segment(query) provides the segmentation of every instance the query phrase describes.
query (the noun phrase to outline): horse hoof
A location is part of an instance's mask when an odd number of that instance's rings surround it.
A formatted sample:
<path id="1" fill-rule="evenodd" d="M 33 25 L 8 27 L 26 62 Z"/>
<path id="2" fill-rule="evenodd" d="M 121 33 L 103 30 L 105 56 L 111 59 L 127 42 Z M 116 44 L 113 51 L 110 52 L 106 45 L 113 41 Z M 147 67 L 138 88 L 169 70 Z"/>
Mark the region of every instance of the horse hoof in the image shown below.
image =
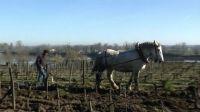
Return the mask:
<path id="1" fill-rule="evenodd" d="M 129 87 L 128 90 L 131 91 L 132 91 L 132 87 Z"/>
<path id="2" fill-rule="evenodd" d="M 98 87 L 95 88 L 97 89 L 102 89 L 102 86 L 98 86 Z"/>
<path id="3" fill-rule="evenodd" d="M 139 91 L 139 88 L 135 87 L 137 88 L 134 88 L 134 91 Z"/>
<path id="4" fill-rule="evenodd" d="M 118 86 L 114 86 L 114 89 L 119 90 L 119 87 Z"/>

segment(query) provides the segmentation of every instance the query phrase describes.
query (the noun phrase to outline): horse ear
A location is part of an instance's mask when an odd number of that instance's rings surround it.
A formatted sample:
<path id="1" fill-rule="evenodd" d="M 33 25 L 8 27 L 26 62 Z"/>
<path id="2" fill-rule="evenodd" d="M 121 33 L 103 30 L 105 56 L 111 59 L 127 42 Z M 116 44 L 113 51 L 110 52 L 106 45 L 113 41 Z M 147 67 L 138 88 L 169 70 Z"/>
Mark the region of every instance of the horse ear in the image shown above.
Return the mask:
<path id="1" fill-rule="evenodd" d="M 158 42 L 154 40 L 154 44 L 157 46 L 159 46 L 159 43 Z"/>
<path id="2" fill-rule="evenodd" d="M 138 49 L 139 47 L 139 43 L 138 41 L 135 45 L 135 48 Z"/>

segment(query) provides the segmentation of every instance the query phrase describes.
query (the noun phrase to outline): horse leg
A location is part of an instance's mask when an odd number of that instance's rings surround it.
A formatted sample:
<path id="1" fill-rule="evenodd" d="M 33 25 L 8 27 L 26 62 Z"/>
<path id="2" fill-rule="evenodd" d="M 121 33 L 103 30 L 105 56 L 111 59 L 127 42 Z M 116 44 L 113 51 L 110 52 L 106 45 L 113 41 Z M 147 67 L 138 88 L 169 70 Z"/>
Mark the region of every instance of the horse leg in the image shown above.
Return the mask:
<path id="1" fill-rule="evenodd" d="M 111 84 L 111 86 L 115 89 L 119 89 L 119 88 L 115 82 L 114 83 L 113 77 L 113 73 L 112 75 L 113 70 L 107 70 L 107 75 L 108 79 Z"/>
<path id="2" fill-rule="evenodd" d="M 139 89 L 138 85 L 139 83 L 139 75 L 140 71 L 139 71 L 137 72 L 136 72 L 134 76 L 135 88 L 134 88 L 137 92 Z"/>
<path id="3" fill-rule="evenodd" d="M 97 72 L 96 75 L 96 85 L 97 89 L 100 89 L 101 88 L 100 84 L 102 79 L 101 78 L 102 72 Z"/>
<path id="4" fill-rule="evenodd" d="M 132 74 L 128 83 L 127 88 L 127 89 L 131 91 L 132 89 L 131 85 L 132 86 L 133 75 L 134 77 L 133 71 Z"/>
<path id="5" fill-rule="evenodd" d="M 133 71 L 131 75 L 130 79 L 127 86 L 127 89 L 131 91 L 132 89 L 132 85 L 133 79 L 134 77 L 135 87 L 138 86 L 138 72 Z M 136 83 L 137 83 L 137 84 L 136 85 Z"/>
<path id="6" fill-rule="evenodd" d="M 128 81 L 127 89 L 131 91 L 132 90 L 132 86 L 133 76 L 135 76 L 135 72 L 133 71 L 130 78 L 129 83 Z"/>

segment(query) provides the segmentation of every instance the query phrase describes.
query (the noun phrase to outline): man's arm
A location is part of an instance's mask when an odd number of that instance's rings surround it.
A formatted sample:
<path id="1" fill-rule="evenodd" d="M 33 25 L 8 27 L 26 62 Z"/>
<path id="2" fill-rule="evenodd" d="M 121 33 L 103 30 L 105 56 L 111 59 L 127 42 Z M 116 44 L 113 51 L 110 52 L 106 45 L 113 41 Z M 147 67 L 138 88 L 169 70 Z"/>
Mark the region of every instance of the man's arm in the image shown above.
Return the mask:
<path id="1" fill-rule="evenodd" d="M 41 56 L 38 56 L 36 59 L 36 65 L 39 69 L 43 69 L 44 67 L 43 68 Z"/>

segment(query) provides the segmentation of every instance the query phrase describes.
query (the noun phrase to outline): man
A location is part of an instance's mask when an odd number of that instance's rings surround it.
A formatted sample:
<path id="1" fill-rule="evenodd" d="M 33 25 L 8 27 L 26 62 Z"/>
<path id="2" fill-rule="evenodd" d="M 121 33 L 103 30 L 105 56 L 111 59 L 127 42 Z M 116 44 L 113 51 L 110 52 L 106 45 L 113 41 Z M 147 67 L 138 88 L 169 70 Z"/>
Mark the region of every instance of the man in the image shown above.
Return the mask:
<path id="1" fill-rule="evenodd" d="M 37 56 L 35 64 L 36 64 L 38 74 L 37 79 L 37 86 L 46 86 L 47 76 L 48 78 L 47 73 L 46 62 L 46 58 L 49 53 L 49 51 L 47 50 L 43 50 L 43 53 L 41 55 Z"/>

